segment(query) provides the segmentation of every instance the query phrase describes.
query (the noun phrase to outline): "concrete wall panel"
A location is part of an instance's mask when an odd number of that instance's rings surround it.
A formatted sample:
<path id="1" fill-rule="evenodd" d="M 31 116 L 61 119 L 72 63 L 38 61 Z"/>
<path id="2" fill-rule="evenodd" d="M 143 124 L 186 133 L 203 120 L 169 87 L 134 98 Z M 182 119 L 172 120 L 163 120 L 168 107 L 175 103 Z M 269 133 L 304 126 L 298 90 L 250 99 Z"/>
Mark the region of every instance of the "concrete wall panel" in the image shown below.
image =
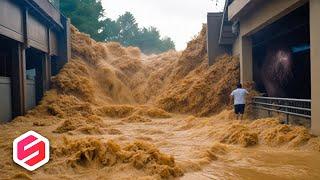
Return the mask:
<path id="1" fill-rule="evenodd" d="M 250 82 L 254 81 L 253 80 L 253 76 L 252 55 L 252 41 L 250 37 L 242 37 L 240 40 L 240 79 L 241 83 Z"/>
<path id="2" fill-rule="evenodd" d="M 228 19 L 230 20 L 234 19 L 237 14 L 239 14 L 239 12 L 243 10 L 252 0 L 234 0 L 230 5 L 228 9 L 228 17 L 229 15 Z"/>
<path id="3" fill-rule="evenodd" d="M 310 0 L 310 33 L 311 55 L 311 93 L 312 105 L 311 103 L 312 113 L 311 111 L 312 118 L 311 129 L 314 134 L 319 135 L 320 135 L 320 80 L 320 27 L 320 19 L 319 21 L 320 13 L 320 1 L 318 0 Z"/>
<path id="4" fill-rule="evenodd" d="M 245 35 L 250 35 L 260 30 L 261 29 L 277 20 L 286 15 L 300 6 L 306 2 L 305 0 L 267 0 L 269 1 L 264 1 L 258 5 L 253 8 L 255 9 L 251 11 L 244 16 L 240 18 L 240 33 L 242 36 Z"/>
<path id="5" fill-rule="evenodd" d="M 23 42 L 23 13 L 20 7 L 16 5 L 8 0 L 0 0 L 0 34 L 10 37 L 18 41 Z"/>
<path id="6" fill-rule="evenodd" d="M 50 31 L 50 54 L 52 55 L 56 55 L 57 57 L 58 53 L 58 37 L 57 33 L 51 30 Z"/>
<path id="7" fill-rule="evenodd" d="M 30 45 L 35 48 L 39 49 L 45 52 L 49 51 L 48 50 L 48 38 L 47 27 L 34 17 L 35 16 L 29 15 L 28 22 L 28 36 Z"/>
<path id="8" fill-rule="evenodd" d="M 232 46 L 232 55 L 237 56 L 241 55 L 240 54 L 240 39 L 241 38 L 237 37 L 234 42 Z"/>
<path id="9" fill-rule="evenodd" d="M 30 110 L 31 109 L 36 106 L 36 96 L 35 81 L 33 80 L 27 80 L 26 83 L 26 111 Z"/>
<path id="10" fill-rule="evenodd" d="M 11 87 L 10 78 L 8 77 L 0 77 L 0 95 L 1 93 L 0 100 L 0 122 L 6 122 L 10 120 L 11 120 L 12 115 L 11 100 Z"/>

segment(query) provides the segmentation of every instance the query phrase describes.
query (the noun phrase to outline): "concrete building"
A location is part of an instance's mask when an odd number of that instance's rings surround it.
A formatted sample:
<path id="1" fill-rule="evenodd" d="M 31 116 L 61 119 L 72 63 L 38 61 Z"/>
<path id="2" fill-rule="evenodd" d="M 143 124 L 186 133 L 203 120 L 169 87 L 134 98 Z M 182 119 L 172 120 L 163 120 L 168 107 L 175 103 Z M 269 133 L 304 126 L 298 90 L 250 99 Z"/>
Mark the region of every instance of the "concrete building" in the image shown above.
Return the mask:
<path id="1" fill-rule="evenodd" d="M 320 22 L 318 18 L 320 17 L 320 0 L 226 0 L 224 12 L 220 13 L 208 13 L 208 42 L 209 64 L 214 62 L 215 57 L 224 52 L 240 57 L 240 82 L 254 81 L 257 89 L 268 97 L 273 97 L 288 101 L 286 106 L 278 106 L 278 113 L 282 107 L 290 108 L 295 101 L 304 102 L 309 102 L 310 106 L 311 132 L 320 136 L 320 70 Z M 298 107 L 303 111 L 307 108 Z"/>
<path id="2" fill-rule="evenodd" d="M 58 8 L 51 3 L 59 4 L 57 0 L 0 0 L 0 95 L 0 122 L 5 122 L 10 120 L 19 115 L 23 115 L 40 101 L 45 91 L 50 87 L 50 76 L 56 74 L 68 60 L 70 55 L 69 34 L 69 20 L 61 14 Z"/>

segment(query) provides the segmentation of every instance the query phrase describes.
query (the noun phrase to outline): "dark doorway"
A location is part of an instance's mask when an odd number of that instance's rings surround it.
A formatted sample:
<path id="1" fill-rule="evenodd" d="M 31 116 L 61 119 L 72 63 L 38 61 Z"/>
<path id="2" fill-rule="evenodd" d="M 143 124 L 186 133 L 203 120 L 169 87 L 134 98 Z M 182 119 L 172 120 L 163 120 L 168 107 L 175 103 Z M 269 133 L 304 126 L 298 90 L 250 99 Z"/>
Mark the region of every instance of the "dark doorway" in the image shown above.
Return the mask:
<path id="1" fill-rule="evenodd" d="M 60 67 L 58 63 L 58 56 L 51 56 L 51 76 L 55 76 L 57 75 L 59 71 L 59 67 Z"/>
<path id="2" fill-rule="evenodd" d="M 12 44 L 10 40 L 1 36 L 0 37 L 0 95 L 1 93 L 0 100 L 0 122 L 6 122 L 12 119 L 12 106 L 11 89 L 12 63 L 11 58 L 12 58 L 11 54 Z"/>
<path id="3" fill-rule="evenodd" d="M 11 75 L 11 65 L 12 67 L 11 60 L 11 55 L 10 40 L 7 39 L 1 36 L 0 37 L 0 76 L 5 77 L 10 77 Z"/>
<path id="4" fill-rule="evenodd" d="M 44 53 L 33 48 L 30 48 L 26 50 L 26 74 L 27 84 L 28 86 L 28 82 L 31 89 L 32 89 L 32 82 L 34 82 L 35 96 L 35 101 L 37 105 L 43 96 L 44 92 L 44 72 L 43 67 L 44 69 L 44 61 L 45 55 Z M 26 93 L 30 96 L 29 97 L 33 96 L 32 92 Z"/>

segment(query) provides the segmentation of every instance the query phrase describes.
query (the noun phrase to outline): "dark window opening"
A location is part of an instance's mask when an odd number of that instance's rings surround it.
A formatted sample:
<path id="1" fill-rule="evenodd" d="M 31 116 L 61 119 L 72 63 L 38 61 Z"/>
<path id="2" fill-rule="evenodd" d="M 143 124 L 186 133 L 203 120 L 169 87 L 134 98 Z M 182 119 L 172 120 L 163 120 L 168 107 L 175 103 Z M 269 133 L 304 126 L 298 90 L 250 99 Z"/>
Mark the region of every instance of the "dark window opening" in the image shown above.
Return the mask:
<path id="1" fill-rule="evenodd" d="M 59 67 L 58 69 L 59 66 L 58 62 L 57 64 L 58 60 L 58 56 L 51 56 L 51 76 L 56 76 L 59 72 Z"/>
<path id="2" fill-rule="evenodd" d="M 1 36 L 0 37 L 0 76 L 5 77 L 10 77 L 11 75 L 12 64 L 11 63 L 11 55 L 10 40 L 7 39 Z"/>

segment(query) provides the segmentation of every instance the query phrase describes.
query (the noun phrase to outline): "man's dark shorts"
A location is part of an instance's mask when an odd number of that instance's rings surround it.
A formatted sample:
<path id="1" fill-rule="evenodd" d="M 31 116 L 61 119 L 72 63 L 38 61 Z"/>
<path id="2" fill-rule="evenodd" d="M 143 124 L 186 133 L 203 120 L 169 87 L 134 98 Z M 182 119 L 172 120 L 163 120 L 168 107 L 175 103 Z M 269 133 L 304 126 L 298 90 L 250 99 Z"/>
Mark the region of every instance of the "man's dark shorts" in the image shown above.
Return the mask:
<path id="1" fill-rule="evenodd" d="M 234 105 L 234 108 L 235 114 L 244 114 L 245 106 L 245 104 L 236 104 L 238 105 Z"/>

